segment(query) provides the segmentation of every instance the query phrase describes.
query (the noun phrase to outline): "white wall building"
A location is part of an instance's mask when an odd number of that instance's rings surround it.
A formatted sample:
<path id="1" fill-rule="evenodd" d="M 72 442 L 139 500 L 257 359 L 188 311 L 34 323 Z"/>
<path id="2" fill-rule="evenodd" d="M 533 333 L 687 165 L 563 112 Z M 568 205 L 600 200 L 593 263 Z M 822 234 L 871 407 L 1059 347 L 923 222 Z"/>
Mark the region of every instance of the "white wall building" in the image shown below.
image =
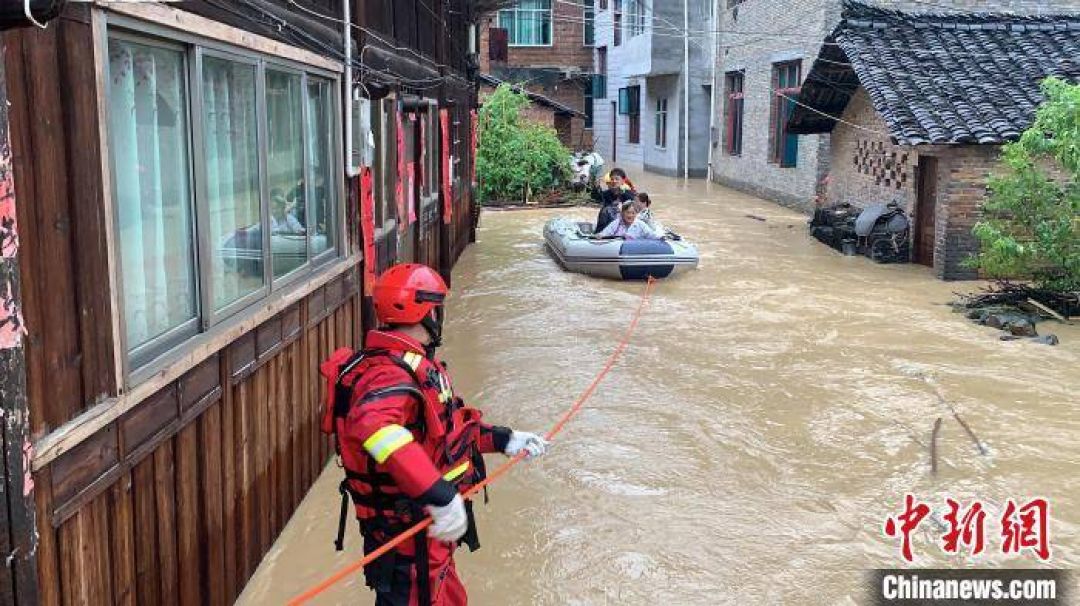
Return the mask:
<path id="1" fill-rule="evenodd" d="M 715 46 L 712 22 L 713 0 L 685 0 L 686 16 L 682 0 L 597 0 L 595 20 L 596 36 L 595 72 L 600 76 L 594 100 L 593 127 L 596 148 L 605 158 L 609 167 L 620 166 L 631 173 L 645 171 L 675 176 L 684 174 L 686 145 L 684 117 L 687 83 L 689 94 L 689 175 L 703 178 L 707 171 L 710 143 L 709 125 L 711 84 L 711 62 Z M 689 74 L 684 49 L 684 23 L 689 20 Z"/>

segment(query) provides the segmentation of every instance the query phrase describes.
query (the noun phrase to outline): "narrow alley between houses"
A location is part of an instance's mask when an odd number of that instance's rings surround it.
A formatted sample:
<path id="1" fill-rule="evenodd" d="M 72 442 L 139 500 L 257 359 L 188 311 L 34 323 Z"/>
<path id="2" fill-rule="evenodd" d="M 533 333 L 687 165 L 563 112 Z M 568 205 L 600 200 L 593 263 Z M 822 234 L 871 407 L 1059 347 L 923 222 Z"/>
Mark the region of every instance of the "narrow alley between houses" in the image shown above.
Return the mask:
<path id="1" fill-rule="evenodd" d="M 902 494 L 913 493 L 940 508 L 944 498 L 979 499 L 994 511 L 1009 498 L 1040 494 L 1053 505 L 1050 529 L 1055 567 L 1080 566 L 1079 513 L 1080 415 L 1071 404 L 1080 388 L 1080 328 L 1059 326 L 1060 347 L 1000 341 L 995 331 L 960 321 L 948 306 L 956 286 L 935 280 L 929 267 L 885 266 L 830 250 L 807 237 L 805 216 L 723 187 L 644 175 L 637 186 L 652 193 L 657 217 L 674 225 L 703 251 L 700 270 L 659 283 L 629 349 L 585 409 L 536 464 L 518 467 L 492 488 L 490 503 L 476 505 L 483 548 L 457 557 L 474 604 L 862 604 L 865 570 L 895 566 L 898 545 L 882 533 L 883 521 L 902 508 Z M 483 213 L 477 239 L 455 268 L 445 350 L 461 395 L 499 423 L 538 429 L 549 427 L 594 376 L 626 327 L 641 292 L 641 283 L 598 280 L 559 270 L 537 236 L 547 219 L 565 213 L 591 221 L 595 208 Z M 333 552 L 341 471 L 330 463 L 241 596 L 242 605 L 282 603 L 361 555 L 360 539 L 350 531 L 343 554 Z M 963 556 L 945 556 L 936 544 L 943 521 L 935 517 L 913 537 L 918 567 L 962 568 Z M 371 603 L 361 575 L 353 575 L 311 603 Z M 931 377 L 990 452 L 982 456 L 923 377 Z M 1003 556 L 992 536 L 982 562 L 993 567 L 1027 567 L 1024 556 Z M 931 475 L 930 433 L 938 417 L 944 418 L 937 444 L 940 469 Z"/>

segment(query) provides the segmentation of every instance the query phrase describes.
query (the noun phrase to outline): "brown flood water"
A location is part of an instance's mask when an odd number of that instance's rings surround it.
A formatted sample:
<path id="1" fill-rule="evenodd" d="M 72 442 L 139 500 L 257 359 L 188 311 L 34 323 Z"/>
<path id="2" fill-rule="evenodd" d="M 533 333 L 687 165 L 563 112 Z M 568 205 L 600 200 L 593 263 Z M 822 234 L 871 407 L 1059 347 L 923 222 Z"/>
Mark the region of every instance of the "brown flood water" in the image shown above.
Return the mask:
<path id="1" fill-rule="evenodd" d="M 490 505 L 478 507 L 483 549 L 457 558 L 474 604 L 590 605 L 595 604 L 862 604 L 862 570 L 900 565 L 898 544 L 881 533 L 886 516 L 898 514 L 906 491 L 944 511 L 943 496 L 988 503 L 987 554 L 976 560 L 943 555 L 931 535 L 941 534 L 927 519 L 915 541 L 917 566 L 1032 566 L 1032 555 L 1002 557 L 997 519 L 1004 499 L 1049 498 L 1054 568 L 1080 568 L 1080 328 L 1041 323 L 1040 330 L 1060 335 L 1060 347 L 998 341 L 998 332 L 969 324 L 945 306 L 954 290 L 974 290 L 975 284 L 943 284 L 920 266 L 879 266 L 863 258 L 844 258 L 807 237 L 804 216 L 719 186 L 634 176 L 653 196 L 656 216 L 699 246 L 703 256 L 700 270 L 658 284 L 631 346 L 579 417 L 568 426 L 545 459 L 516 469 L 492 488 Z M 541 225 L 557 213 L 593 220 L 595 208 L 484 214 L 478 240 L 455 269 L 445 353 L 459 393 L 485 410 L 490 421 L 538 431 L 549 428 L 598 372 L 631 317 L 643 285 L 600 280 L 561 271 L 542 248 Z M 346 555 L 333 552 L 340 472 L 332 466 L 319 481 L 242 596 L 241 604 L 279 604 L 360 555 L 360 541 L 351 522 Z M 993 455 L 983 458 L 920 377 L 931 372 Z M 374 600 L 359 575 L 327 592 L 316 604 L 372 604 Z M 945 416 L 939 446 L 943 462 L 936 478 L 930 474 L 927 444 L 936 417 Z"/>

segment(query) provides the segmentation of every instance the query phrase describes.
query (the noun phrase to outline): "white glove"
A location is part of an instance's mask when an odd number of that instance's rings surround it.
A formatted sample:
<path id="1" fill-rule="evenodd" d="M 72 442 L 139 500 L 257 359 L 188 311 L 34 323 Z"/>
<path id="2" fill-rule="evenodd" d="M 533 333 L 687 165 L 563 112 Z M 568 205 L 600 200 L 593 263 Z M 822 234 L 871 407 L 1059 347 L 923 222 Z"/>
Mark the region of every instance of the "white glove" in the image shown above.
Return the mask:
<path id="1" fill-rule="evenodd" d="M 512 457 L 517 455 L 524 450 L 526 460 L 531 460 L 545 454 L 548 446 L 550 443 L 541 436 L 537 434 L 527 432 L 513 431 L 504 451 L 506 455 Z"/>
<path id="2" fill-rule="evenodd" d="M 433 523 L 430 527 L 428 532 L 431 537 L 444 542 L 451 543 L 462 537 L 467 530 L 468 524 L 467 514 L 462 497 L 458 493 L 450 503 L 444 506 L 428 506 L 427 510 L 433 519 Z"/>

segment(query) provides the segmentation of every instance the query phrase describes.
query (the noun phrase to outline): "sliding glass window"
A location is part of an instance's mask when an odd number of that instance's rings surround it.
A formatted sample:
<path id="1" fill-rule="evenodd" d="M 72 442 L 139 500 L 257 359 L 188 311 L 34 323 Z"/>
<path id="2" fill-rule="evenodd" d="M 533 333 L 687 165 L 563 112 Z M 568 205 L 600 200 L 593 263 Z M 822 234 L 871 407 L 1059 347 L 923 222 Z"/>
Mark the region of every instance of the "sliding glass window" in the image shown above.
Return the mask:
<path id="1" fill-rule="evenodd" d="M 331 83 L 325 79 L 308 78 L 306 101 L 307 109 L 308 172 L 307 187 L 307 196 L 310 201 L 312 236 L 310 240 L 312 257 L 318 256 L 335 246 L 336 190 L 334 184 L 335 167 L 332 161 L 333 140 L 332 131 L 333 126 L 331 110 L 333 101 Z"/>
<path id="2" fill-rule="evenodd" d="M 185 55 L 181 50 L 144 44 L 122 39 L 111 39 L 108 48 L 108 108 L 115 207 L 117 251 L 123 284 L 119 300 L 123 310 L 126 346 L 133 360 L 143 360 L 154 354 L 154 343 L 172 343 L 197 331 L 198 298 L 188 126 Z"/>
<path id="3" fill-rule="evenodd" d="M 341 254 L 342 175 L 339 151 L 338 84 L 332 74 L 244 50 L 204 46 L 194 37 L 176 41 L 110 29 L 107 45 L 107 103 L 117 268 L 128 373 L 136 369 L 143 378 L 158 366 L 157 359 L 183 345 L 185 341 L 260 303 L 275 291 L 287 291 L 295 277 L 314 271 Z"/>
<path id="4" fill-rule="evenodd" d="M 305 264 L 308 258 L 307 243 L 307 198 L 304 174 L 303 96 L 301 75 L 267 69 L 266 84 L 268 128 L 267 163 L 270 208 L 271 246 L 274 279 L 287 275 Z"/>
<path id="5" fill-rule="evenodd" d="M 205 55 L 202 60 L 202 92 L 203 150 L 206 224 L 208 229 L 210 266 L 209 276 L 211 305 L 215 312 L 262 289 L 265 283 L 263 248 L 256 106 L 256 66 Z"/>

